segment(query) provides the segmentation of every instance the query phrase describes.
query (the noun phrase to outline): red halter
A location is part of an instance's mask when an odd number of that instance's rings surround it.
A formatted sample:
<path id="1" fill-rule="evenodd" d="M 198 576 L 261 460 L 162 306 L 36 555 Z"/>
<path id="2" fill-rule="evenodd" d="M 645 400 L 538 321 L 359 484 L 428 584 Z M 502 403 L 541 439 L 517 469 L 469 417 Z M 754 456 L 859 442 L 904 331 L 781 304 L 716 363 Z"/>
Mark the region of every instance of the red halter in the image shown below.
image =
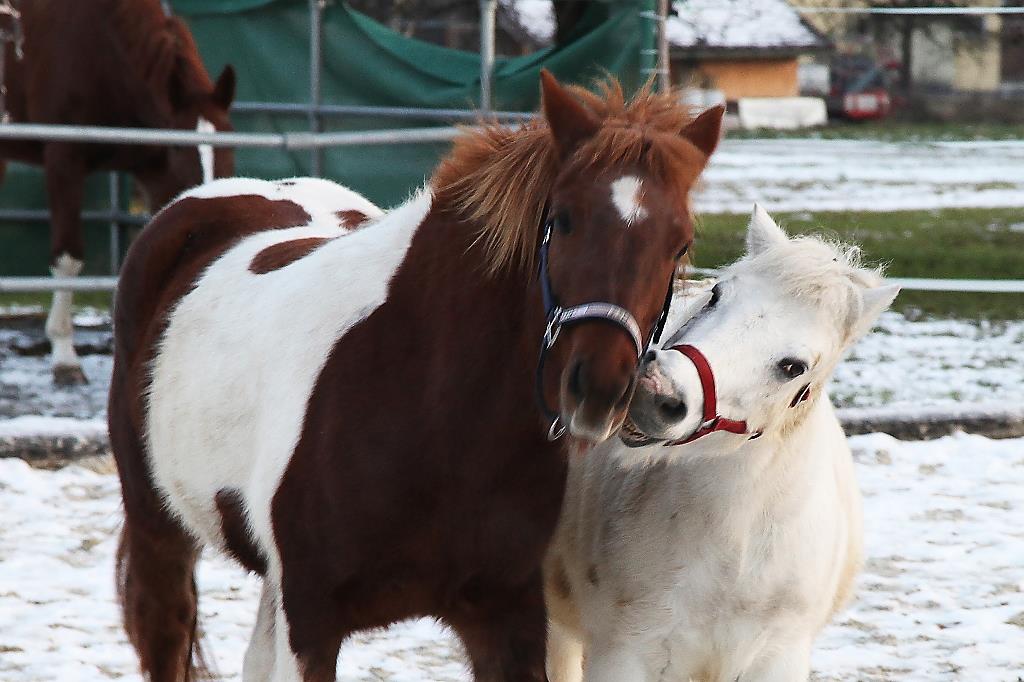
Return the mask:
<path id="1" fill-rule="evenodd" d="M 697 430 L 687 438 L 666 442 L 664 446 L 673 446 L 689 443 L 711 433 L 718 431 L 724 431 L 737 434 L 749 434 L 751 439 L 759 437 L 761 432 L 749 432 L 746 421 L 733 420 L 720 416 L 717 411 L 717 392 L 713 372 L 706 358 L 696 347 L 686 344 L 675 346 L 670 349 L 681 353 L 691 360 L 696 370 L 703 390 L 703 421 Z"/>
<path id="2" fill-rule="evenodd" d="M 762 435 L 761 431 L 748 432 L 747 422 L 725 418 L 717 413 L 717 394 L 713 371 L 705 356 L 695 346 L 684 344 L 669 348 L 685 355 L 693 364 L 698 374 L 704 396 L 703 403 L 703 421 L 697 430 L 687 438 L 666 442 L 664 446 L 673 446 L 689 443 L 711 433 L 721 431 L 749 436 L 748 440 L 756 439 Z M 811 393 L 810 384 L 803 386 L 790 403 L 791 408 L 808 399 Z"/>

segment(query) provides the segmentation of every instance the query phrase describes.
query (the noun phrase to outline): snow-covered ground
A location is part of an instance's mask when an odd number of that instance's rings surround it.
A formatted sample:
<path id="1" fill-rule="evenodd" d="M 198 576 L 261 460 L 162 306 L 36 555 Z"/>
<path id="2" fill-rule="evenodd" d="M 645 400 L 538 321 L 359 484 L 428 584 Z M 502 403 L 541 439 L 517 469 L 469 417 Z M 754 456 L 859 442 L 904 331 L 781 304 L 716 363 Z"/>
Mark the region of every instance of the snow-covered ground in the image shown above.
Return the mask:
<path id="1" fill-rule="evenodd" d="M 831 392 L 834 402 L 839 406 L 907 408 L 921 406 L 949 406 L 984 403 L 1000 403 L 1004 405 L 1024 405 L 1024 321 L 1001 321 L 925 320 L 910 322 L 898 313 L 885 313 L 868 336 L 860 341 L 837 369 Z"/>
<path id="2" fill-rule="evenodd" d="M 817 644 L 813 660 L 816 680 L 928 682 L 1014 682 L 1024 668 L 1024 439 L 998 441 L 963 434 L 927 442 L 902 442 L 878 434 L 850 438 L 865 499 L 868 558 L 854 604 L 827 628 Z M 113 591 L 113 560 L 120 518 L 118 482 L 105 462 L 98 472 L 75 465 L 54 472 L 33 469 L 18 459 L 0 459 L 0 679 L 6 682 L 73 680 L 137 679 L 134 658 L 121 629 Z M 382 632 L 364 634 L 345 645 L 339 663 L 340 681 L 389 680 L 396 682 L 467 680 L 466 667 L 454 638 L 431 621 L 405 623 Z M 227 680 L 237 680 L 257 601 L 257 582 L 220 557 L 206 556 L 200 574 L 202 619 L 217 668 Z"/>
<path id="3" fill-rule="evenodd" d="M 698 213 L 748 213 L 753 202 L 758 201 L 771 211 L 822 210 L 853 210 L 878 211 L 956 207 L 1024 207 L 1024 141 L 925 142 L 884 142 L 857 140 L 782 139 L 731 140 L 727 137 L 712 159 L 695 202 Z"/>

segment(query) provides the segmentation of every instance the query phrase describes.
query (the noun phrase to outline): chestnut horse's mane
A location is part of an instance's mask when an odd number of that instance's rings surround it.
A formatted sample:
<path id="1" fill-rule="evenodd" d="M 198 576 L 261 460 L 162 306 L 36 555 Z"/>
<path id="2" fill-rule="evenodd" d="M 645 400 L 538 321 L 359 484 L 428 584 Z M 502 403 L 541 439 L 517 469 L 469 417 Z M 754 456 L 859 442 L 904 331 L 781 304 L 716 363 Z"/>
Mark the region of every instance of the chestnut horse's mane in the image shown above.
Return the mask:
<path id="1" fill-rule="evenodd" d="M 492 274 L 515 264 L 532 271 L 545 202 L 563 165 L 547 123 L 541 117 L 515 129 L 488 123 L 457 138 L 450 154 L 440 164 L 430 183 L 435 191 L 447 196 L 464 216 L 481 224 L 479 239 L 487 255 L 486 269 Z M 610 76 L 598 84 L 596 93 L 574 85 L 568 89 L 599 119 L 600 129 L 565 162 L 578 172 L 630 166 L 666 185 L 685 187 L 694 181 L 706 160 L 680 133 L 693 118 L 674 92 L 655 93 L 648 84 L 627 102 L 619 82 Z"/>
<path id="2" fill-rule="evenodd" d="M 105 0 L 109 18 L 117 34 L 123 41 L 130 66 L 136 70 L 136 74 L 157 93 L 167 93 L 169 87 L 176 87 L 181 94 L 198 94 L 212 92 L 213 84 L 201 60 L 198 48 L 186 24 L 179 18 L 166 16 L 159 0 Z"/>

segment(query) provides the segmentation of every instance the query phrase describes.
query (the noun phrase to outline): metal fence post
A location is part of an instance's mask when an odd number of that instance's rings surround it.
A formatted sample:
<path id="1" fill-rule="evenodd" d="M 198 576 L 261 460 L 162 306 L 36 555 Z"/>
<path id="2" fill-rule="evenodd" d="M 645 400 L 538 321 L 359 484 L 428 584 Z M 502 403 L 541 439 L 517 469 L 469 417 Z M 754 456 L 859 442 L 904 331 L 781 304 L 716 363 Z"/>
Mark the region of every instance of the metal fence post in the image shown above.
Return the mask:
<path id="1" fill-rule="evenodd" d="M 119 216 L 121 208 L 120 176 L 118 172 L 112 171 L 109 175 L 109 198 L 110 212 L 109 235 L 110 263 L 110 274 L 115 276 L 119 273 L 121 250 L 121 238 Z"/>
<path id="2" fill-rule="evenodd" d="M 325 0 L 309 0 L 310 16 L 310 56 L 309 77 L 310 83 L 309 126 L 310 132 L 315 134 L 321 131 L 321 120 L 319 109 L 322 102 L 321 87 L 322 52 L 322 22 Z M 321 148 L 313 148 L 310 153 L 311 175 L 318 177 L 322 176 L 323 156 Z"/>
<path id="3" fill-rule="evenodd" d="M 669 0 L 659 0 L 658 13 L 660 17 L 657 42 L 658 58 L 657 64 L 658 74 L 658 89 L 663 92 L 668 92 L 671 87 L 669 44 L 667 34 L 667 22 L 669 7 Z"/>
<path id="4" fill-rule="evenodd" d="M 480 54 L 481 62 L 480 85 L 480 109 L 488 113 L 492 108 L 492 83 L 495 58 L 495 24 L 497 4 L 497 0 L 480 0 Z"/>
<path id="5" fill-rule="evenodd" d="M 648 82 L 658 71 L 658 59 L 659 55 L 658 42 L 659 31 L 658 26 L 661 22 L 661 17 L 656 10 L 657 6 L 656 0 L 641 0 L 639 15 L 642 27 L 646 27 L 641 36 L 640 49 L 640 75 L 642 84 Z M 655 81 L 655 87 L 659 83 Z"/>

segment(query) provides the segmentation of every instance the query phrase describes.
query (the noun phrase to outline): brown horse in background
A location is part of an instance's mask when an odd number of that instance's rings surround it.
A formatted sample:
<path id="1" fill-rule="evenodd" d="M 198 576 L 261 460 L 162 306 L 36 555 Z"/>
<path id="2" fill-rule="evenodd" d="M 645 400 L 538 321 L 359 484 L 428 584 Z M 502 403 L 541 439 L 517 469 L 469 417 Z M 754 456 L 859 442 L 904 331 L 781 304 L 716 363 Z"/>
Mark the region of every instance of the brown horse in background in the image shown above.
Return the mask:
<path id="1" fill-rule="evenodd" d="M 228 112 L 235 91 L 234 69 L 227 66 L 215 84 L 211 81 L 187 26 L 180 19 L 166 16 L 159 0 L 34 0 L 14 4 L 15 15 L 4 16 L 8 38 L 4 51 L 2 83 L 6 88 L 3 116 L 11 122 L 203 130 L 231 130 Z M 51 215 L 51 271 L 55 277 L 74 277 L 81 271 L 84 255 L 81 213 L 85 175 L 95 171 L 121 171 L 133 174 L 147 194 L 151 210 L 157 210 L 182 191 L 204 181 L 233 174 L 233 152 L 227 149 L 118 145 L 59 142 L 0 140 L 0 158 L 43 165 Z M 51 342 L 54 377 L 58 384 L 82 383 L 85 378 L 73 346 L 70 292 L 56 292 L 45 329 Z"/>

